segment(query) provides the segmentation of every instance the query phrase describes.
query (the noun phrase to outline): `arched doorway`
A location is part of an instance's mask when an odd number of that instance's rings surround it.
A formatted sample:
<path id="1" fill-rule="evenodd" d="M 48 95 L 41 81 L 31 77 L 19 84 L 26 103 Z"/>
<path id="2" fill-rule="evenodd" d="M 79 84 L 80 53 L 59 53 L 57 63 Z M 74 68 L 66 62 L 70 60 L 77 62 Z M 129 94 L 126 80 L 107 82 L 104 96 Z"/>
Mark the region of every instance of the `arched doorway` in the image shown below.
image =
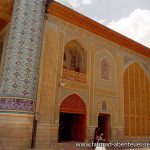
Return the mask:
<path id="1" fill-rule="evenodd" d="M 110 118 L 110 114 L 103 113 L 99 113 L 98 118 L 98 127 L 99 127 L 101 134 L 102 132 L 104 136 L 103 137 L 107 143 L 108 139 L 109 141 L 109 130 Z"/>
<path id="2" fill-rule="evenodd" d="M 103 133 L 103 140 L 104 138 L 106 142 L 107 142 L 111 140 L 111 134 L 112 130 L 111 132 L 112 129 L 111 129 L 113 125 L 112 121 L 113 115 L 113 110 L 116 109 L 112 103 L 112 100 L 110 99 L 106 99 L 101 101 L 100 101 L 97 103 L 95 105 L 94 112 L 95 110 L 94 115 L 95 113 L 94 117 L 95 115 L 94 123 L 98 125 L 96 126 L 99 127 L 100 131 L 100 133 Z"/>
<path id="3" fill-rule="evenodd" d="M 59 142 L 72 141 L 83 141 L 85 140 L 86 128 L 86 112 L 87 112 L 85 103 L 84 102 L 78 95 L 74 94 L 70 96 L 69 96 L 63 100 L 63 101 L 60 106 L 60 111 L 59 126 L 59 130 L 58 134 L 59 138 Z"/>

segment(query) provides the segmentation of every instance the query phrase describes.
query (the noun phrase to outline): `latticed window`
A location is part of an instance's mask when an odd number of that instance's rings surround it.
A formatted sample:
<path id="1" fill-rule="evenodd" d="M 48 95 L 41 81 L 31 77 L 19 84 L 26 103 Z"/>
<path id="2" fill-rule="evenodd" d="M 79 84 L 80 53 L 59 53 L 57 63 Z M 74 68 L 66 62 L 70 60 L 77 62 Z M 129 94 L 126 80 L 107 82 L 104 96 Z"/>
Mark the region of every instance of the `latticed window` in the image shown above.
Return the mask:
<path id="1" fill-rule="evenodd" d="M 108 60 L 105 58 L 101 60 L 101 79 L 108 80 L 110 79 L 110 66 Z"/>

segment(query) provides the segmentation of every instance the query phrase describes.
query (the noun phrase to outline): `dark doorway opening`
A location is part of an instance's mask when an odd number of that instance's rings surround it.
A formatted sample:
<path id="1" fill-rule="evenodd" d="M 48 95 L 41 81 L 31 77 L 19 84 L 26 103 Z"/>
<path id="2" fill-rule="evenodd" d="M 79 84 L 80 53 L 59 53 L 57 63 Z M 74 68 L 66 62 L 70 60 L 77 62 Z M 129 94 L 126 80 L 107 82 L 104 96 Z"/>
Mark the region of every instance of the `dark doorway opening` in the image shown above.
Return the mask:
<path id="1" fill-rule="evenodd" d="M 58 141 L 60 142 L 77 141 L 84 141 L 85 139 L 85 121 L 86 115 L 84 114 L 80 114 L 68 113 L 60 112 L 59 127 L 58 137 L 59 137 Z"/>
<path id="2" fill-rule="evenodd" d="M 100 113 L 98 117 L 98 126 L 100 129 L 100 130 L 104 135 L 103 139 L 104 138 L 107 142 L 109 138 L 109 124 L 110 116 L 111 115 L 107 114 Z"/>

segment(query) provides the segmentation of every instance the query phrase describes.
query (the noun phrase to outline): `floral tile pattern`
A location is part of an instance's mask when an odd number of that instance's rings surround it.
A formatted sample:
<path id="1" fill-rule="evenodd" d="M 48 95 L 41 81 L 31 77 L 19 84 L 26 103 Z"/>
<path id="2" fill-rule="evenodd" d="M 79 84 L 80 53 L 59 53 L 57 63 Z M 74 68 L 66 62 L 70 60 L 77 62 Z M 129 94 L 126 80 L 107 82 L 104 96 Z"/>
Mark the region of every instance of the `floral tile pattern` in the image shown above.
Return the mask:
<path id="1" fill-rule="evenodd" d="M 0 90 L 0 97 L 12 97 L 25 98 L 34 100 L 36 99 L 38 80 L 39 66 L 40 54 L 42 38 L 42 34 L 44 18 L 45 8 L 44 0 L 15 0 L 14 9 L 12 18 L 11 25 L 8 42 L 7 45 L 6 53 L 5 62 L 3 70 L 1 85 Z M 5 105 L 7 104 L 7 106 L 2 106 L 9 110 L 9 107 L 13 109 L 17 107 L 18 104 L 19 110 L 24 110 L 26 106 L 25 105 L 25 104 L 29 105 L 29 102 L 22 101 L 20 104 L 18 100 L 16 102 L 16 99 L 12 100 L 5 99 L 7 103 L 5 103 L 3 98 L 1 98 L 0 102 L 0 106 Z M 15 106 L 14 108 L 14 104 L 15 102 Z M 0 109 L 2 108 L 1 106 Z"/>
<path id="2" fill-rule="evenodd" d="M 35 101 L 29 100 L 18 99 L 12 98 L 1 98 L 0 101 L 0 111 L 9 111 L 7 110 L 14 111 L 12 110 L 16 111 L 19 111 L 30 112 L 30 113 L 35 111 Z"/>

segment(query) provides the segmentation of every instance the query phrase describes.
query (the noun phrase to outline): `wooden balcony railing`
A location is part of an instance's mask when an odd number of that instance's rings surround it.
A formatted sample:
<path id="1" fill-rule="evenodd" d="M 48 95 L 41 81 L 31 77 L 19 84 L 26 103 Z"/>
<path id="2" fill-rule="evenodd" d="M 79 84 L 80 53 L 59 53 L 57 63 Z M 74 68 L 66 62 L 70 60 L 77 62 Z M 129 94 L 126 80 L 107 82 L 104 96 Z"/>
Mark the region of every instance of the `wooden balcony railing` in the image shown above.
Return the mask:
<path id="1" fill-rule="evenodd" d="M 78 82 L 85 83 L 86 83 L 86 75 L 82 73 L 73 71 L 73 70 L 63 68 L 63 74 L 62 78 L 65 79 Z"/>

